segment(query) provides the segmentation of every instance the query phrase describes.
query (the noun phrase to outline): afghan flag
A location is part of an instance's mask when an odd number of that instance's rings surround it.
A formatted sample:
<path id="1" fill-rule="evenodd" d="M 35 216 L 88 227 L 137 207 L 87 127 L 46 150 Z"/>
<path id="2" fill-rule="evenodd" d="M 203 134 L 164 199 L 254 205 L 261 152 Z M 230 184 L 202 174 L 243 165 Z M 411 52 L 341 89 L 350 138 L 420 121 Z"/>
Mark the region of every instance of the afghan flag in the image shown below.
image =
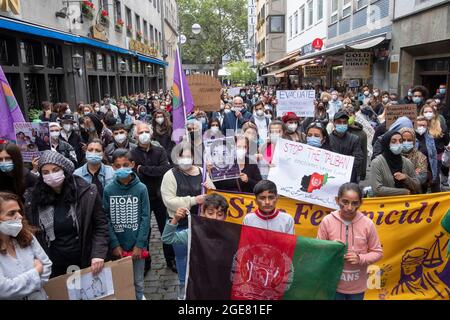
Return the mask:
<path id="1" fill-rule="evenodd" d="M 344 261 L 345 245 L 338 242 L 321 240 L 302 237 L 210 219 L 202 217 L 190 215 L 190 227 L 187 296 L 189 300 L 333 300 L 343 269 Z"/>
<path id="2" fill-rule="evenodd" d="M 6 140 L 15 141 L 16 139 L 14 128 L 14 122 L 25 122 L 24 117 L 15 97 L 1 66 L 0 67 L 0 140 Z"/>
<path id="3" fill-rule="evenodd" d="M 193 111 L 194 107 L 194 103 L 193 99 L 184 71 L 182 67 L 182 63 L 179 50 L 177 48 L 176 52 L 176 56 L 174 70 L 173 97 L 173 109 L 172 113 L 173 119 L 173 130 L 172 139 L 175 143 L 179 143 L 181 139 L 185 133 L 185 126 L 187 115 Z"/>

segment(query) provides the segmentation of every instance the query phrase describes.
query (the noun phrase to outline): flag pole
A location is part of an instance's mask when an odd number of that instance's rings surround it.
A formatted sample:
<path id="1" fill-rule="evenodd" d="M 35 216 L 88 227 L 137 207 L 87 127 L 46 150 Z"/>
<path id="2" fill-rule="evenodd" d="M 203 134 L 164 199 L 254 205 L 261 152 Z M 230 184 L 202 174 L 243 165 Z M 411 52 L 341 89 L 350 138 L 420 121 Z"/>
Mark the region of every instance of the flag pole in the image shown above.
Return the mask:
<path id="1" fill-rule="evenodd" d="M 177 48 L 177 49 L 178 69 L 180 82 L 180 90 L 182 105 L 184 118 L 185 126 L 185 131 L 188 141 L 189 143 L 190 141 L 189 135 L 188 133 L 186 123 L 187 119 L 185 101 L 184 92 L 183 73 L 181 57 L 179 48 Z"/>

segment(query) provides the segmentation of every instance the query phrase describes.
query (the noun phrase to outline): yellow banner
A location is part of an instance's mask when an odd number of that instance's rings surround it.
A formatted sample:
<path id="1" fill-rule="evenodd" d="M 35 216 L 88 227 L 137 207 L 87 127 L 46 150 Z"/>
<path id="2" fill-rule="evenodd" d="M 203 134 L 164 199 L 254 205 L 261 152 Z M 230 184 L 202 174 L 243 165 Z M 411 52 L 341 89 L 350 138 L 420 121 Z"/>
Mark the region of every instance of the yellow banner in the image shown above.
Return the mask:
<path id="1" fill-rule="evenodd" d="M 431 194 L 400 197 L 376 198 L 365 199 L 360 210 L 375 223 L 384 253 L 383 259 L 373 266 L 369 267 L 368 289 L 364 299 L 375 300 L 402 300 L 425 299 L 450 300 L 450 264 L 446 254 L 449 237 L 440 225 L 441 220 L 450 207 L 450 193 L 436 193 Z M 292 215 L 295 222 L 296 234 L 308 237 L 316 237 L 319 225 L 325 215 L 329 214 L 332 210 L 318 206 L 282 197 L 278 201 L 277 207 Z M 230 207 L 226 221 L 241 224 L 245 214 L 257 208 L 252 195 L 232 193 L 218 192 L 227 198 Z"/>

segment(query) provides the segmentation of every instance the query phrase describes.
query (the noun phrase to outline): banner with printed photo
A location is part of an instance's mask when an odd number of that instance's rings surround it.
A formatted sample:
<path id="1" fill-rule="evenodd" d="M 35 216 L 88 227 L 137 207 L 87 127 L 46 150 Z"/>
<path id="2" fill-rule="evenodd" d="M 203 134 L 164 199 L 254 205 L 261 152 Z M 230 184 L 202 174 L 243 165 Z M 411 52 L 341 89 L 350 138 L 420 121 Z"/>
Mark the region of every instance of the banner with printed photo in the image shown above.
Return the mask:
<path id="1" fill-rule="evenodd" d="M 280 139 L 277 143 L 274 154 L 274 159 L 275 166 L 270 168 L 268 179 L 272 181 L 277 185 L 279 194 L 291 198 L 331 208 L 336 208 L 335 198 L 341 185 L 351 180 L 354 157 L 347 156 L 335 153 L 330 151 L 283 139 Z"/>
<path id="2" fill-rule="evenodd" d="M 277 90 L 276 95 L 278 102 L 277 108 L 277 112 L 278 116 L 282 116 L 289 112 L 294 112 L 297 116 L 302 117 L 314 117 L 314 110 L 315 90 Z"/>
<path id="3" fill-rule="evenodd" d="M 447 249 L 449 242 L 449 236 L 441 226 L 440 222 L 450 207 L 450 192 L 419 195 L 364 199 L 360 211 L 373 221 L 377 230 L 383 249 L 383 259 L 369 267 L 368 290 L 365 295 L 365 300 L 450 300 L 450 262 L 447 256 Z M 316 238 L 319 225 L 325 216 L 333 211 L 328 208 L 296 200 L 280 197 L 276 207 L 290 214 L 294 218 L 296 235 Z M 254 196 L 250 194 L 235 193 L 215 191 L 208 191 L 218 193 L 224 196 L 230 205 L 226 221 L 241 224 L 246 213 L 253 212 L 256 208 Z"/>
<path id="4" fill-rule="evenodd" d="M 23 122 L 14 123 L 14 127 L 16 138 L 16 142 L 21 151 L 24 162 L 32 162 L 33 158 L 37 158 L 41 155 L 43 151 L 51 149 L 50 143 L 49 124 L 48 122 L 35 123 Z"/>
<path id="5" fill-rule="evenodd" d="M 240 174 L 240 169 L 237 160 L 236 150 L 234 137 L 227 137 L 225 138 L 208 140 L 204 141 L 205 149 L 205 157 L 206 163 L 211 165 L 210 176 L 212 181 L 218 181 L 239 178 Z"/>

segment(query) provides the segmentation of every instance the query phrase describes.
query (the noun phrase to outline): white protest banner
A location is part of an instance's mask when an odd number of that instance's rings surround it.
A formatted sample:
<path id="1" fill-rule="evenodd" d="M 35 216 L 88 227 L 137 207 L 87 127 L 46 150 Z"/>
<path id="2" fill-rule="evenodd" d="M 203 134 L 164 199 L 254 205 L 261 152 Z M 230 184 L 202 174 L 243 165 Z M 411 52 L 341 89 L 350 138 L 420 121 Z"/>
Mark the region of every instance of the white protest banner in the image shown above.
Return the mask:
<path id="1" fill-rule="evenodd" d="M 315 90 L 278 90 L 276 93 L 278 102 L 277 109 L 277 115 L 282 116 L 289 112 L 294 112 L 297 116 L 302 117 L 314 117 L 314 110 Z"/>
<path id="2" fill-rule="evenodd" d="M 343 69 L 343 78 L 348 79 L 354 78 L 361 79 L 366 79 L 370 78 L 370 72 L 372 61 L 372 56 L 371 52 L 348 52 L 344 54 Z"/>
<path id="3" fill-rule="evenodd" d="M 309 203 L 323 206 L 328 208 L 337 209 L 338 207 L 335 201 L 340 186 L 345 183 L 350 181 L 354 161 L 354 157 L 339 154 L 323 149 L 316 148 L 311 146 L 283 139 L 279 139 L 277 143 L 274 154 L 275 158 L 275 166 L 270 169 L 268 179 L 274 182 L 277 186 L 279 194 L 291 198 Z"/>
<path id="4" fill-rule="evenodd" d="M 242 87 L 230 87 L 232 88 L 228 88 L 228 95 L 232 97 L 236 97 L 235 96 L 240 94 L 240 89 L 241 91 Z"/>

